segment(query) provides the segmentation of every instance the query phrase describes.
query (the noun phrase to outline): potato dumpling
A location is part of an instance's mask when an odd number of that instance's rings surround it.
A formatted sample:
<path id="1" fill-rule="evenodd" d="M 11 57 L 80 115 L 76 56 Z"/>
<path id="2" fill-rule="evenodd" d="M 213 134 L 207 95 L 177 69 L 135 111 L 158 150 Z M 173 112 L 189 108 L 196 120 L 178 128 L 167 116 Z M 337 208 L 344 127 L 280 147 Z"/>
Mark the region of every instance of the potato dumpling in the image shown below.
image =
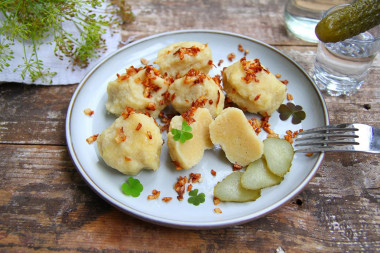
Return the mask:
<path id="1" fill-rule="evenodd" d="M 97 139 L 97 144 L 100 155 L 102 157 L 106 164 L 122 173 L 130 175 L 135 175 L 145 168 L 147 169 L 156 170 L 159 168 L 161 148 L 162 148 L 163 142 L 159 127 L 155 124 L 154 119 L 144 114 L 136 113 L 130 108 L 130 110 L 124 112 L 123 115 L 116 119 L 113 124 L 102 132 Z"/>
<path id="2" fill-rule="evenodd" d="M 259 137 L 258 137 L 242 111 L 241 109 L 230 107 L 223 110 L 220 115 L 216 117 L 214 121 L 210 125 L 210 136 L 214 145 L 219 144 L 225 153 L 227 158 L 231 163 L 238 164 L 242 166 L 245 166 L 261 157 L 263 153 L 263 143 Z"/>
<path id="3" fill-rule="evenodd" d="M 198 71 L 192 69 L 184 76 L 174 81 L 170 86 L 168 90 L 170 94 L 171 103 L 175 110 L 182 113 L 188 110 L 193 106 L 198 107 L 203 107 L 208 109 L 213 117 L 215 117 L 223 110 L 225 97 L 219 82 L 219 78 L 212 78 L 208 75 L 202 73 Z"/>
<path id="4" fill-rule="evenodd" d="M 134 108 L 138 112 L 149 112 L 153 117 L 157 117 L 161 110 L 163 110 L 169 103 L 167 98 L 165 95 L 168 89 L 170 83 L 170 79 L 165 79 L 160 76 L 160 72 L 155 68 L 150 65 L 146 65 L 146 66 L 138 68 L 131 67 L 126 70 L 126 72 L 121 75 L 117 75 L 117 79 L 108 83 L 107 87 L 108 99 L 106 103 L 106 109 L 113 114 L 119 117 L 125 108 L 126 107 Z"/>
<path id="5" fill-rule="evenodd" d="M 170 76 L 176 77 L 180 77 L 187 73 L 190 69 L 194 69 L 207 74 L 212 67 L 212 55 L 211 50 L 208 45 L 193 41 L 189 41 L 187 42 L 178 42 L 170 45 L 165 48 L 161 49 L 158 53 L 156 61 L 162 73 L 166 73 Z"/>
<path id="6" fill-rule="evenodd" d="M 232 173 L 225 178 L 214 187 L 214 196 L 222 201 L 245 202 L 249 201 L 253 201 L 259 198 L 261 194 L 261 190 L 250 190 L 246 189 L 241 186 L 241 179 L 243 172 L 237 171 Z"/>
<path id="7" fill-rule="evenodd" d="M 208 110 L 204 108 L 197 108 L 192 117 L 195 121 L 190 124 L 192 131 L 193 137 L 183 143 L 178 140 L 174 140 L 174 136 L 171 132 L 172 129 L 182 129 L 182 124 L 185 119 L 181 116 L 176 116 L 172 118 L 170 125 L 168 134 L 167 143 L 169 149 L 169 153 L 172 159 L 176 164 L 178 166 L 183 169 L 188 169 L 194 166 L 199 163 L 203 156 L 205 150 L 213 147 L 209 134 L 209 125 L 213 120 Z"/>
<path id="8" fill-rule="evenodd" d="M 228 67 L 223 72 L 223 85 L 228 97 L 242 109 L 252 113 L 258 113 L 265 116 L 274 112 L 281 104 L 285 98 L 286 94 L 286 85 L 280 81 L 271 73 L 267 69 L 263 67 L 258 59 L 252 60 L 246 60 L 244 56 L 241 60 L 234 63 Z"/>

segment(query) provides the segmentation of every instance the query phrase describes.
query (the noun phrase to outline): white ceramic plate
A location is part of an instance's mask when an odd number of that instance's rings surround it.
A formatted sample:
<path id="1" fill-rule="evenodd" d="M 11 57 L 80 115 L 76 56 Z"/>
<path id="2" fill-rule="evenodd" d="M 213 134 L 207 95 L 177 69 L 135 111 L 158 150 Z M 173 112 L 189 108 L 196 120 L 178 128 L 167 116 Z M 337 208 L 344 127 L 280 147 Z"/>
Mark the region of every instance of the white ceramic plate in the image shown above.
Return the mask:
<path id="1" fill-rule="evenodd" d="M 232 63 L 227 60 L 228 53 L 235 52 L 237 61 L 244 55 L 238 51 L 238 43 L 250 51 L 246 59 L 259 58 L 264 66 L 268 67 L 272 73 L 282 75 L 281 80 L 289 80 L 288 90 L 294 97 L 294 103 L 302 106 L 307 115 L 306 119 L 300 124 L 294 125 L 289 121 L 281 121 L 277 112 L 272 115 L 269 122 L 274 130 L 282 136 L 287 129 L 294 130 L 307 129 L 328 124 L 328 114 L 322 96 L 311 79 L 299 65 L 278 50 L 264 43 L 248 37 L 227 32 L 204 30 L 183 30 L 155 35 L 129 44 L 108 57 L 95 67 L 82 81 L 75 92 L 69 105 L 66 123 L 66 136 L 69 151 L 79 172 L 94 191 L 107 201 L 118 208 L 141 219 L 151 222 L 173 227 L 203 229 L 223 227 L 247 222 L 267 214 L 293 198 L 306 186 L 316 172 L 322 161 L 323 154 L 307 157 L 303 154 L 295 154 L 292 167 L 281 184 L 262 191 L 262 196 L 254 202 L 240 203 L 222 203 L 217 206 L 213 205 L 213 187 L 227 175 L 232 172 L 232 166 L 226 159 L 222 151 L 217 148 L 206 151 L 200 163 L 190 170 L 176 171 L 169 157 L 167 145 L 164 144 L 161 154 L 160 167 L 157 172 L 143 171 L 135 177 L 143 184 L 144 189 L 139 198 L 128 197 L 122 193 L 121 186 L 128 177 L 107 166 L 99 156 L 96 143 L 88 144 L 85 138 L 101 132 L 110 125 L 116 118 L 106 113 L 105 106 L 107 95 L 106 89 L 108 82 L 116 77 L 116 73 L 122 73 L 129 65 L 140 66 L 140 58 L 146 58 L 151 64 L 155 59 L 158 51 L 169 44 L 180 41 L 197 41 L 208 44 L 212 50 L 214 63 L 218 63 L 221 58 L 225 61 L 222 65 L 212 70 L 211 75 L 220 74 L 220 70 Z M 178 201 L 173 187 L 179 176 L 187 176 L 191 173 L 202 173 L 203 181 L 193 185 L 193 189 L 198 189 L 206 195 L 206 201 L 198 206 L 187 203 L 187 192 L 183 201 Z M 154 189 L 161 191 L 161 198 L 148 201 L 147 197 Z M 82 112 L 86 108 L 90 108 L 96 112 L 91 118 Z M 174 198 L 166 204 L 160 199 L 166 196 Z M 219 214 L 214 212 L 214 207 L 219 207 L 223 212 Z M 213 168 L 218 175 L 212 176 L 210 172 Z M 260 133 L 260 138 L 265 139 L 265 133 Z"/>

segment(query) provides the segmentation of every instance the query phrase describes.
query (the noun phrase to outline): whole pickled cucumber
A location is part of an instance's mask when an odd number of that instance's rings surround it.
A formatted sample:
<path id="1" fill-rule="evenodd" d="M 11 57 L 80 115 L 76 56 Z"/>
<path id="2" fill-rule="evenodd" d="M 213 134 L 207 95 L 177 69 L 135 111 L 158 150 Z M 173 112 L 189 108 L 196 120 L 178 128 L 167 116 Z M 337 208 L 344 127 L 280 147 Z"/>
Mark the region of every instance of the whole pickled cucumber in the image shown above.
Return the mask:
<path id="1" fill-rule="evenodd" d="M 335 42 L 342 41 L 348 38 L 352 37 L 368 30 L 380 24 L 380 0 L 358 0 L 352 4 L 347 6 L 332 13 L 328 15 L 319 22 L 316 27 L 315 32 L 318 38 L 323 42 Z"/>

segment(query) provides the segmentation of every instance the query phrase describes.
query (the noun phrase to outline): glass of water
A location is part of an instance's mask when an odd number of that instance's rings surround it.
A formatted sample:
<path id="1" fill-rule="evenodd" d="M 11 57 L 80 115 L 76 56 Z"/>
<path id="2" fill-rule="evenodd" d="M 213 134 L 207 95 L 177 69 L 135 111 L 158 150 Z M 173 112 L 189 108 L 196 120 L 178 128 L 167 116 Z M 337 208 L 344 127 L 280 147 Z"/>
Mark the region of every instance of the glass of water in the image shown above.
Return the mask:
<path id="1" fill-rule="evenodd" d="M 330 95 L 335 96 L 339 96 L 343 95 L 348 96 L 355 94 L 360 88 L 364 82 L 372 63 L 380 48 L 380 26 L 377 26 L 365 32 L 351 38 L 335 43 L 327 43 L 319 42 L 315 60 L 313 78 L 321 90 L 325 91 Z M 324 16 L 346 6 L 346 4 L 333 7 L 326 12 Z"/>
<path id="2" fill-rule="evenodd" d="M 345 3 L 350 3 L 354 0 L 287 0 L 285 7 L 284 14 L 284 19 L 287 30 L 293 35 L 305 41 L 316 43 L 318 43 L 318 39 L 315 34 L 315 28 L 318 22 L 321 20 L 323 12 L 334 6 Z"/>

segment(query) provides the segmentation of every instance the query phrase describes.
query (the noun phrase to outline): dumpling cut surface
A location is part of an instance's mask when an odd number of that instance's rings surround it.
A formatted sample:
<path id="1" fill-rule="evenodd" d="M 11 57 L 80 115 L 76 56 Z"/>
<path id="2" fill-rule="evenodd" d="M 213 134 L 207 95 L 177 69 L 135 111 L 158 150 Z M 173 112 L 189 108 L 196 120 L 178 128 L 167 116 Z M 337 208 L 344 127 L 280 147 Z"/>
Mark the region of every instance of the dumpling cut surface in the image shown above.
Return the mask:
<path id="1" fill-rule="evenodd" d="M 194 166 L 199 163 L 203 156 L 205 149 L 209 149 L 213 147 L 213 145 L 210 139 L 209 130 L 209 125 L 213 120 L 208 110 L 204 108 L 198 108 L 194 113 L 193 118 L 195 121 L 190 124 L 192 131 L 193 137 L 183 143 L 174 140 L 174 136 L 171 132 L 172 129 L 181 129 L 184 118 L 181 116 L 176 116 L 172 118 L 168 134 L 167 143 L 169 149 L 169 153 L 172 159 L 177 165 L 183 169 L 188 169 Z"/>
<path id="2" fill-rule="evenodd" d="M 247 60 L 243 57 L 241 60 L 232 64 L 223 71 L 223 85 L 228 97 L 242 109 L 252 113 L 258 113 L 265 116 L 274 112 L 282 103 L 286 96 L 286 85 L 279 81 L 275 76 L 262 66 L 258 59 L 252 60 Z"/>
<path id="3" fill-rule="evenodd" d="M 157 170 L 159 168 L 161 148 L 162 148 L 163 142 L 159 127 L 155 123 L 153 118 L 140 113 L 134 113 L 131 109 L 127 112 L 124 112 L 123 115 L 116 119 L 113 124 L 102 132 L 97 139 L 97 144 L 100 155 L 107 165 L 127 175 L 136 175 L 143 169 Z"/>
<path id="4" fill-rule="evenodd" d="M 171 103 L 175 110 L 182 113 L 188 110 L 193 106 L 198 107 L 203 107 L 208 109 L 213 117 L 215 117 L 223 110 L 224 106 L 225 96 L 219 83 L 219 79 L 216 77 L 213 78 L 208 75 L 202 73 L 198 71 L 192 69 L 184 76 L 176 80 L 170 85 L 169 90 Z"/>
<path id="5" fill-rule="evenodd" d="M 170 76 L 176 77 L 180 77 L 187 73 L 190 69 L 194 69 L 207 74 L 212 67 L 212 55 L 210 47 L 206 44 L 198 43 L 200 42 L 191 41 L 189 42 L 180 42 L 174 43 L 160 50 L 157 57 L 156 62 L 160 69 L 161 73 L 166 73 Z"/>
<path id="6" fill-rule="evenodd" d="M 210 124 L 210 136 L 212 141 L 215 145 L 219 144 L 225 153 L 227 158 L 231 163 L 245 166 L 261 157 L 264 149 L 262 140 L 258 137 L 245 116 L 241 109 L 230 107 L 223 110 L 221 114 Z"/>
<path id="7" fill-rule="evenodd" d="M 161 110 L 163 110 L 168 104 L 168 100 L 165 95 L 171 81 L 167 79 L 162 78 L 158 70 L 150 65 L 138 68 L 130 67 L 122 75 L 118 75 L 116 80 L 109 82 L 107 87 L 108 99 L 106 103 L 106 109 L 113 114 L 119 117 L 125 108 L 126 107 L 134 108 L 138 112 L 149 112 L 153 117 L 157 117 Z"/>

